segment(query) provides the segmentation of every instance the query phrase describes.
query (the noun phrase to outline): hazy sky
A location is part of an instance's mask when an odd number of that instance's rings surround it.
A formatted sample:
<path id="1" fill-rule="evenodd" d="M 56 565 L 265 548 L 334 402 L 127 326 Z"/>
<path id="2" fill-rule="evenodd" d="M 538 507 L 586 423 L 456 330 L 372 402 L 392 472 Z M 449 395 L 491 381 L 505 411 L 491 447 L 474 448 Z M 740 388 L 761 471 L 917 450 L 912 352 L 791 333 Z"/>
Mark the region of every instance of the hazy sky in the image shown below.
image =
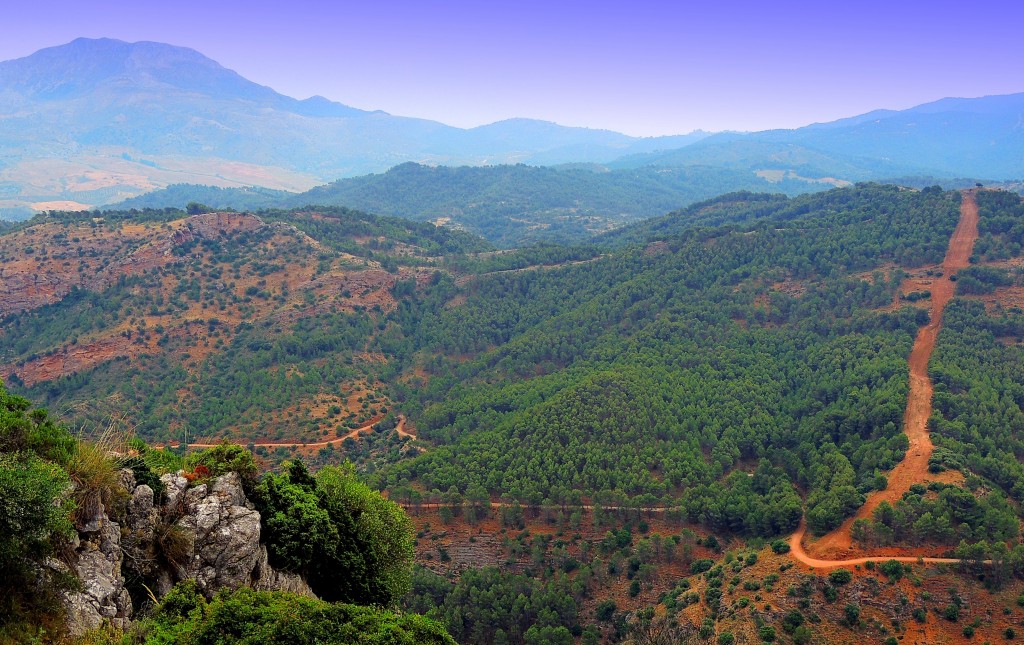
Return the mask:
<path id="1" fill-rule="evenodd" d="M 901 0 L 712 2 L 600 2 L 518 1 L 429 2 L 283 0 L 5 0 L 0 11 L 0 59 L 16 58 L 81 36 L 158 41 L 192 47 L 252 80 L 301 99 L 316 94 L 360 108 L 434 119 L 465 128 L 516 116 L 646 135 L 729 129 L 748 130 L 798 126 L 862 113 L 877 108 L 903 108 L 947 96 L 976 96 L 1024 91 L 1023 3 L 1015 0 L 959 2 L 940 0 L 906 2 Z"/>

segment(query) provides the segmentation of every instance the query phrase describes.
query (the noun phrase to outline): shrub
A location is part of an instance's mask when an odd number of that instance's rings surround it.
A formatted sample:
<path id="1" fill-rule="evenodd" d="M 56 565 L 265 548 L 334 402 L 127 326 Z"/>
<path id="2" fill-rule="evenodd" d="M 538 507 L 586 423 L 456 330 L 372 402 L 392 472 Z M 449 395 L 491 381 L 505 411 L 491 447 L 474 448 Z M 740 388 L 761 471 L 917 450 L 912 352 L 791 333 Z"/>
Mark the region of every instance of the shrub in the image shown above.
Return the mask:
<path id="1" fill-rule="evenodd" d="M 837 585 L 844 585 L 848 583 L 852 580 L 852 574 L 849 570 L 843 569 L 836 569 L 829 574 L 829 579 L 832 584 Z"/>
<path id="2" fill-rule="evenodd" d="M 242 446 L 236 444 L 225 443 L 187 456 L 184 462 L 184 467 L 197 473 L 199 467 L 207 468 L 208 477 L 217 478 L 232 471 L 240 475 L 247 491 L 251 489 L 258 474 L 258 468 L 252 453 Z"/>
<path id="3" fill-rule="evenodd" d="M 771 548 L 774 553 L 779 554 L 784 554 L 790 552 L 790 546 L 786 541 L 782 540 L 774 540 L 771 544 Z"/>
<path id="4" fill-rule="evenodd" d="M 844 620 L 846 624 L 852 627 L 858 624 L 860 616 L 860 608 L 857 604 L 850 603 L 845 606 L 844 611 Z"/>
<path id="5" fill-rule="evenodd" d="M 221 592 L 209 603 L 199 594 L 191 583 L 183 583 L 170 592 L 155 610 L 151 618 L 139 622 L 131 629 L 126 638 L 127 642 L 269 643 L 353 642 L 384 645 L 454 645 L 454 641 L 439 623 L 415 614 L 399 615 L 376 608 L 332 603 L 282 592 L 261 592 L 246 588 L 230 592 Z"/>
<path id="6" fill-rule="evenodd" d="M 714 561 L 707 559 L 699 559 L 692 562 L 690 566 L 690 570 L 692 574 L 700 574 L 709 571 L 714 565 Z"/>
<path id="7" fill-rule="evenodd" d="M 12 641 L 33 640 L 26 635 L 16 636 L 18 625 L 34 630 L 34 616 L 41 614 L 60 615 L 57 592 L 71 583 L 50 569 L 41 565 L 60 542 L 71 537 L 73 530 L 70 520 L 71 502 L 63 495 L 70 483 L 67 474 L 57 466 L 33 456 L 18 458 L 12 455 L 0 455 L 0 642 L 10 637 Z"/>
<path id="8" fill-rule="evenodd" d="M 903 564 L 898 561 L 892 559 L 882 563 L 879 567 L 879 570 L 885 575 L 892 580 L 899 580 L 905 574 L 905 568 Z"/>
<path id="9" fill-rule="evenodd" d="M 735 641 L 735 637 L 732 633 L 728 632 L 724 632 L 719 635 L 717 641 L 718 645 L 732 645 Z"/>
<path id="10" fill-rule="evenodd" d="M 607 622 L 611 620 L 617 608 L 616 603 L 611 599 L 600 602 L 596 607 L 595 614 L 598 620 Z"/>

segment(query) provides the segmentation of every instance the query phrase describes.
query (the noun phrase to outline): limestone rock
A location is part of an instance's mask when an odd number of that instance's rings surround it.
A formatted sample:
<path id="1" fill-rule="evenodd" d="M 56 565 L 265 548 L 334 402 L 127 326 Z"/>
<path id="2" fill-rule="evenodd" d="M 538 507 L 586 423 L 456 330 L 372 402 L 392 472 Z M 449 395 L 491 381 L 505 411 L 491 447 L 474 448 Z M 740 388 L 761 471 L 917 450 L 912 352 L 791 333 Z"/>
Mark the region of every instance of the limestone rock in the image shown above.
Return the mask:
<path id="1" fill-rule="evenodd" d="M 202 485 L 189 489 L 185 494 L 185 514 L 176 524 L 193 535 L 191 556 L 180 573 L 180 578 L 194 578 L 203 593 L 211 596 L 218 590 L 224 588 L 234 589 L 251 583 L 254 572 L 260 559 L 260 516 L 258 512 L 247 507 L 239 476 L 233 472 L 217 479 L 212 486 Z"/>
<path id="2" fill-rule="evenodd" d="M 108 621 L 117 626 L 125 626 L 132 613 L 132 604 L 121 574 L 122 556 L 120 540 L 120 526 L 103 513 L 100 517 L 91 518 L 87 525 L 89 529 L 98 524 L 94 531 L 82 531 L 82 537 L 75 553 L 73 570 L 81 582 L 81 590 L 65 594 L 69 630 L 72 635 L 79 635 Z"/>

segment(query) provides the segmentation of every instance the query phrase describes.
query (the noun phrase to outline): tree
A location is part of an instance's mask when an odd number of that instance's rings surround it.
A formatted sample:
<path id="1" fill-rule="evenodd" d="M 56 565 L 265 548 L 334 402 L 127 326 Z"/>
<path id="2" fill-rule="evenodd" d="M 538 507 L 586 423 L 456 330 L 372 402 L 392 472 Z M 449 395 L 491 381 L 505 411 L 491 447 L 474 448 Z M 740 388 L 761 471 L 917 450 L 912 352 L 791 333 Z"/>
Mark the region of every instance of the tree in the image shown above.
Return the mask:
<path id="1" fill-rule="evenodd" d="M 357 479 L 350 463 L 343 466 L 326 466 L 316 473 L 317 493 L 322 507 L 326 509 L 338 529 L 339 539 L 335 548 L 330 550 L 312 578 L 320 584 L 318 594 L 326 600 L 339 600 L 364 604 L 394 605 L 411 588 L 411 570 L 414 554 L 411 522 L 402 508 L 371 489 Z"/>

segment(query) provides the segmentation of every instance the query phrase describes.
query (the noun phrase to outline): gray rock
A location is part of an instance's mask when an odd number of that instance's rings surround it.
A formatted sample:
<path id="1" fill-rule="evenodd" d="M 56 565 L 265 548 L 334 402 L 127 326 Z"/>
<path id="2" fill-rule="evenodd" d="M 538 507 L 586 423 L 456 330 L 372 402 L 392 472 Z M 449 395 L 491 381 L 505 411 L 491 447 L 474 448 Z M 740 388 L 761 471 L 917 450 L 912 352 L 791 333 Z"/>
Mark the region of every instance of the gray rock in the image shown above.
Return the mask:
<path id="1" fill-rule="evenodd" d="M 185 514 L 176 524 L 192 535 L 192 554 L 180 573 L 181 578 L 194 578 L 200 590 L 211 597 L 217 590 L 224 588 L 234 589 L 250 584 L 260 558 L 260 514 L 244 506 L 245 498 L 238 475 L 230 474 L 218 478 L 212 487 L 201 485 L 188 490 L 185 495 Z"/>
<path id="2" fill-rule="evenodd" d="M 265 545 L 261 545 L 259 559 L 254 573 L 252 587 L 257 590 L 266 591 L 285 591 L 311 597 L 316 597 L 312 590 L 304 579 L 297 574 L 278 571 L 269 565 L 267 549 Z"/>
<path id="3" fill-rule="evenodd" d="M 165 500 L 162 511 L 166 515 L 176 513 L 183 509 L 180 508 L 184 501 L 184 496 L 189 484 L 188 480 L 179 474 L 166 474 L 161 477 L 161 481 L 165 486 Z"/>
<path id="4" fill-rule="evenodd" d="M 104 515 L 89 521 L 98 525 L 98 530 L 86 532 L 76 549 L 73 570 L 81 582 L 81 591 L 65 593 L 69 632 L 75 637 L 90 629 L 98 627 L 106 621 L 123 626 L 132 614 L 132 605 L 121 574 L 122 556 L 120 541 L 120 526 Z"/>

